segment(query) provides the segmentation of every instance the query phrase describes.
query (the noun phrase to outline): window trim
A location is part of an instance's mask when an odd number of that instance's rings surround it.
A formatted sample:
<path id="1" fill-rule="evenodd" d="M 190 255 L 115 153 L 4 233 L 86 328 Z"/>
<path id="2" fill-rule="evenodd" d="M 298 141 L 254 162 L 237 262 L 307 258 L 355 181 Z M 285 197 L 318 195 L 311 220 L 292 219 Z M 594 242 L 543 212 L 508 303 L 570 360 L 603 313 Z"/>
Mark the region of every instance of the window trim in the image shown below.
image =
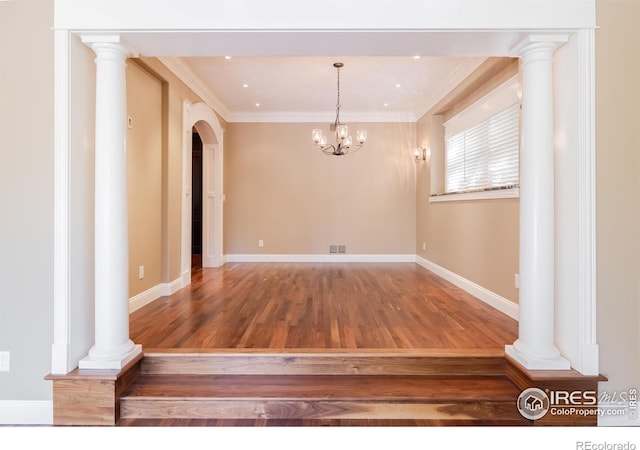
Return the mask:
<path id="1" fill-rule="evenodd" d="M 507 199 L 511 198 L 515 198 L 519 199 L 519 185 L 512 185 L 510 186 L 505 186 L 488 188 L 477 190 L 464 191 L 445 193 L 435 194 L 429 195 L 429 202 L 445 202 L 456 201 L 479 200 Z"/>

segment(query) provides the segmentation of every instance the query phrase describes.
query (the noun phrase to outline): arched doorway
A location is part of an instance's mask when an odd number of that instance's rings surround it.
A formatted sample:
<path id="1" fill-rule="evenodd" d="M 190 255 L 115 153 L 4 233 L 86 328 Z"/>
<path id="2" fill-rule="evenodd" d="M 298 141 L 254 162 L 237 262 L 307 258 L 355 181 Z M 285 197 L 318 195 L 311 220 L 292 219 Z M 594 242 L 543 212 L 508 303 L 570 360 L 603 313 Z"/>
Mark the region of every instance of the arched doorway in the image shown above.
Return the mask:
<path id="1" fill-rule="evenodd" d="M 202 168 L 201 200 L 202 216 L 201 255 L 202 267 L 219 267 L 223 264 L 222 251 L 222 204 L 223 200 L 222 185 L 223 130 L 214 112 L 209 106 L 202 102 L 193 104 L 185 100 L 183 107 L 182 186 L 182 214 L 181 277 L 183 286 L 189 285 L 191 278 L 192 235 L 192 179 L 193 175 L 192 164 L 192 151 L 193 133 L 196 132 L 202 144 Z"/>

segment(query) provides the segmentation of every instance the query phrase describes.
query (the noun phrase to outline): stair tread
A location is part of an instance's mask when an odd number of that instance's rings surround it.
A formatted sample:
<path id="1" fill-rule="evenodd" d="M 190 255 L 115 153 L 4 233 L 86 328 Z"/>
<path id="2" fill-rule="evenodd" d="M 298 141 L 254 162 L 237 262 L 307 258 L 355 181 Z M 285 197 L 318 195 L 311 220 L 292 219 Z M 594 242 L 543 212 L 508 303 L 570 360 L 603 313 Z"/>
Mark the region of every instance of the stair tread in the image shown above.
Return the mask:
<path id="1" fill-rule="evenodd" d="M 413 402 L 430 401 L 513 401 L 520 393 L 517 387 L 505 377 L 455 377 L 384 375 L 351 375 L 347 376 L 325 375 L 143 375 L 123 395 L 122 400 L 141 398 L 176 399 L 227 399 L 260 398 L 266 400 L 286 399 L 359 400 L 409 401 Z"/>

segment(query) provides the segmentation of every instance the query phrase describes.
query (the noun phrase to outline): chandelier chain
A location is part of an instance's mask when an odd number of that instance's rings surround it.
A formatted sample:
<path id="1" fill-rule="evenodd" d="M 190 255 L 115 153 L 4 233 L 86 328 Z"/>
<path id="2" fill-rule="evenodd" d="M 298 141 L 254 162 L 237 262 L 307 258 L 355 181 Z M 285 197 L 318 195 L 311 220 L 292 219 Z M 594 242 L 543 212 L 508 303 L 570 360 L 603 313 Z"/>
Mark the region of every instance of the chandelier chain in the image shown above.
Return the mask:
<path id="1" fill-rule="evenodd" d="M 341 68 L 337 67 L 337 93 L 336 114 L 336 126 L 340 123 L 339 119 L 340 105 L 340 69 Z"/>

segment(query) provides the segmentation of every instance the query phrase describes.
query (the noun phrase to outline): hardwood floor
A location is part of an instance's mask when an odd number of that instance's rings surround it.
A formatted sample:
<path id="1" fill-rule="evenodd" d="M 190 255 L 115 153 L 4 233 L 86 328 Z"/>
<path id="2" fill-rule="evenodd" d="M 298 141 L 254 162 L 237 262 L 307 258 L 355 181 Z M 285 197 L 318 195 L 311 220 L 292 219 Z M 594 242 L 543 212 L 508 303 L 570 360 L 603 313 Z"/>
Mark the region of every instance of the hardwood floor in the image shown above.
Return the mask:
<path id="1" fill-rule="evenodd" d="M 526 371 L 504 356 L 504 345 L 517 340 L 517 322 L 416 264 L 310 264 L 237 263 L 214 269 L 194 269 L 191 285 L 171 296 L 158 299 L 130 315 L 130 337 L 143 346 L 144 355 L 116 374 L 87 374 L 80 372 L 54 377 L 54 424 L 61 425 L 172 426 L 305 426 L 472 426 L 595 425 L 596 416 L 546 416 L 535 422 L 524 418 L 517 410 L 517 399 L 523 390 L 531 387 L 572 392 L 596 391 L 601 377 L 584 377 L 574 371 Z"/>
<path id="2" fill-rule="evenodd" d="M 325 349 L 465 349 L 493 348 L 502 349 L 517 339 L 517 322 L 414 263 L 229 263 L 220 268 L 194 269 L 191 285 L 168 297 L 162 298 L 130 314 L 130 335 L 133 341 L 149 348 L 212 349 L 216 348 Z"/>
<path id="3" fill-rule="evenodd" d="M 141 376 L 120 400 L 120 426 L 384 426 L 520 425 L 529 424 L 514 409 L 517 390 L 504 375 L 503 347 L 517 339 L 517 322 L 414 263 L 229 263 L 220 268 L 200 268 L 195 260 L 191 286 L 157 300 L 130 315 L 130 337 L 145 350 Z"/>

